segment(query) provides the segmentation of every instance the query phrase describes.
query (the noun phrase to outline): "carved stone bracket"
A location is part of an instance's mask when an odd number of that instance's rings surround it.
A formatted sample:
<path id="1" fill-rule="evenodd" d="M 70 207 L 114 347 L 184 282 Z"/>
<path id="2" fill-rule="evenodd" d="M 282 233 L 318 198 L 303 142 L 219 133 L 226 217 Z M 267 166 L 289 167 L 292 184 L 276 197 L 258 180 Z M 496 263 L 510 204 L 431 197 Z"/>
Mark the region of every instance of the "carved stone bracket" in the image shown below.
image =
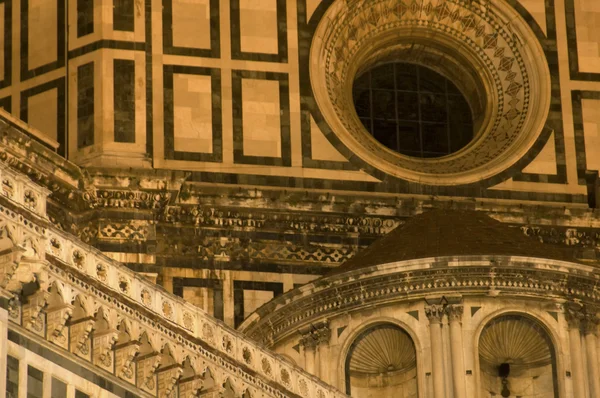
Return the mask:
<path id="1" fill-rule="evenodd" d="M 5 289 L 9 286 L 8 285 L 16 271 L 22 256 L 25 251 L 25 249 L 18 247 L 13 247 L 0 255 L 0 288 Z"/>
<path id="2" fill-rule="evenodd" d="M 27 303 L 22 306 L 23 324 L 26 328 L 33 331 L 38 334 L 43 333 L 44 323 L 44 318 L 41 312 L 46 305 L 49 297 L 49 293 L 45 291 L 41 290 L 27 298 Z"/>
<path id="3" fill-rule="evenodd" d="M 151 353 L 137 359 L 137 387 L 151 393 L 155 393 L 157 386 L 157 377 L 156 370 L 160 365 L 161 359 L 161 355 L 157 353 Z"/>
<path id="4" fill-rule="evenodd" d="M 73 306 L 69 304 L 63 304 L 55 307 L 48 307 L 46 310 L 47 319 L 48 337 L 50 341 L 66 349 L 68 346 L 67 334 L 65 329 L 67 322 L 73 314 Z"/>
<path id="5" fill-rule="evenodd" d="M 135 357 L 138 355 L 140 347 L 140 343 L 136 341 L 132 341 L 125 344 L 115 347 L 115 367 L 117 376 L 133 384 L 135 383 L 134 362 Z"/>
<path id="6" fill-rule="evenodd" d="M 157 370 L 158 384 L 158 396 L 161 397 L 176 398 L 176 385 L 183 372 L 182 367 L 178 364 Z"/>
<path id="7" fill-rule="evenodd" d="M 88 317 L 76 321 L 70 325 L 70 330 L 71 352 L 77 355 L 86 358 L 91 358 L 90 341 L 90 334 L 92 331 L 94 324 L 94 318 Z"/>
<path id="8" fill-rule="evenodd" d="M 186 379 L 181 379 L 179 385 L 179 394 L 180 398 L 195 398 L 199 397 L 200 392 L 202 388 L 203 382 L 201 376 L 194 376 Z"/>
<path id="9" fill-rule="evenodd" d="M 112 372 L 112 367 L 114 360 L 114 354 L 113 347 L 118 338 L 118 331 L 110 329 L 99 333 L 94 332 L 93 341 L 93 360 L 94 364 Z"/>

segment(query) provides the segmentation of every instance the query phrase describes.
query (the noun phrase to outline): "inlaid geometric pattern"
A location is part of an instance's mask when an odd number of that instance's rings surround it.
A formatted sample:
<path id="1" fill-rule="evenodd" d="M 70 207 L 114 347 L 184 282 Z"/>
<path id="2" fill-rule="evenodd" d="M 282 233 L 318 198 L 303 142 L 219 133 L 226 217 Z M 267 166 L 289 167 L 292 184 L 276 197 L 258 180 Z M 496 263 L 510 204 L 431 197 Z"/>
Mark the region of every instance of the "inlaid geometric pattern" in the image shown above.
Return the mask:
<path id="1" fill-rule="evenodd" d="M 552 133 L 549 138 L 547 142 L 541 151 L 535 159 L 521 171 L 524 173 L 530 173 L 552 175 L 557 175 L 556 153 L 556 149 L 554 133 Z"/>

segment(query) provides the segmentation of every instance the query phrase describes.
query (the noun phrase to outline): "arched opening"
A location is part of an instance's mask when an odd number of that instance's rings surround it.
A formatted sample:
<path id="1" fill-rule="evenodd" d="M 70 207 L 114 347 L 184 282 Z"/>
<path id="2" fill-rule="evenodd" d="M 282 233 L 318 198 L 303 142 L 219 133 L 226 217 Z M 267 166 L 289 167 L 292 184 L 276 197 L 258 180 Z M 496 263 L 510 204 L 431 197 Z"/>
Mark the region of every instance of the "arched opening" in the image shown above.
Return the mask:
<path id="1" fill-rule="evenodd" d="M 392 324 L 381 324 L 370 328 L 361 333 L 354 341 L 350 347 L 345 363 L 345 373 L 346 393 L 356 398 L 374 398 L 397 397 L 407 398 L 417 397 L 417 375 L 416 350 L 412 338 L 401 328 Z"/>
<path id="2" fill-rule="evenodd" d="M 558 398 L 558 391 L 555 349 L 549 334 L 540 323 L 526 316 L 515 314 L 501 316 L 492 320 L 484 327 L 479 340 L 479 352 L 481 397 L 487 397 Z"/>

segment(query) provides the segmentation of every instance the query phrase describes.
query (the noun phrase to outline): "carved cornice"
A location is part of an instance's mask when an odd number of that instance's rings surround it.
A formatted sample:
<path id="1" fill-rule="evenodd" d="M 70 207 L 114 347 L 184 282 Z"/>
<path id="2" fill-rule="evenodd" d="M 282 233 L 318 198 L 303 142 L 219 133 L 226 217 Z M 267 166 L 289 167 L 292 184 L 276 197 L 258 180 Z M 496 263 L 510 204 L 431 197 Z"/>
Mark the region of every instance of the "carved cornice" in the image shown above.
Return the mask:
<path id="1" fill-rule="evenodd" d="M 473 256 L 469 258 L 438 258 L 434 264 L 429 260 L 410 261 L 411 272 L 403 271 L 403 263 L 390 265 L 384 268 L 376 267 L 320 279 L 295 291 L 283 295 L 262 307 L 239 327 L 244 333 L 268 346 L 309 324 L 368 306 L 386 305 L 427 298 L 433 296 L 460 294 L 464 296 L 478 296 L 527 297 L 545 301 L 559 298 L 566 301 L 580 300 L 592 307 L 600 305 L 600 293 L 597 289 L 595 280 L 600 276 L 600 271 L 595 268 L 572 263 L 551 260 L 497 256 Z M 431 307 L 430 312 L 431 319 L 437 323 L 441 312 Z M 463 260 L 469 266 L 461 267 Z M 560 268 L 564 272 L 556 272 Z"/>

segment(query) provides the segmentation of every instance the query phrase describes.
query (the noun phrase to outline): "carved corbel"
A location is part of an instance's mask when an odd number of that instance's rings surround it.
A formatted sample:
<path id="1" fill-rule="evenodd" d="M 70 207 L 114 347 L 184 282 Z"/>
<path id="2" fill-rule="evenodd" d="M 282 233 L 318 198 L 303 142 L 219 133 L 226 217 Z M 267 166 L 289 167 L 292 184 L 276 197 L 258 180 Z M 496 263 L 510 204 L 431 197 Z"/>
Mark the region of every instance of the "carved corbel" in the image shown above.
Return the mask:
<path id="1" fill-rule="evenodd" d="M 98 366 L 112 372 L 112 367 L 114 360 L 114 354 L 113 347 L 118 339 L 118 330 L 110 329 L 100 332 L 94 332 L 93 341 L 93 363 Z"/>
<path id="2" fill-rule="evenodd" d="M 156 371 L 160 365 L 161 361 L 161 354 L 153 352 L 145 355 L 136 359 L 137 367 L 137 387 L 143 390 L 155 394 L 157 389 L 157 376 Z"/>
<path id="3" fill-rule="evenodd" d="M 181 379 L 179 383 L 179 394 L 180 398 L 195 398 L 199 397 L 200 392 L 202 388 L 203 384 L 202 378 L 198 374 L 186 379 Z"/>
<path id="4" fill-rule="evenodd" d="M 220 386 L 215 386 L 205 390 L 201 390 L 197 396 L 199 397 L 206 398 L 221 398 L 224 391 L 224 388 Z"/>
<path id="5" fill-rule="evenodd" d="M 157 370 L 158 386 L 158 396 L 168 398 L 175 397 L 176 390 L 175 388 L 177 383 L 183 372 L 182 368 L 179 364 L 175 364 L 168 367 Z"/>
<path id="6" fill-rule="evenodd" d="M 40 264 L 24 259 L 22 255 L 17 254 L 13 256 L 15 261 L 10 262 L 10 260 L 4 268 L 5 276 L 3 281 L 4 285 L 3 288 L 11 293 L 20 294 L 22 291 L 24 284 L 35 282 L 37 279 L 36 273 L 42 272 Z M 47 290 L 46 288 L 41 290 Z"/>
<path id="7" fill-rule="evenodd" d="M 6 250 L 0 254 L 0 288 L 8 290 L 7 287 L 18 267 L 20 261 L 26 249 L 16 246 Z"/>
<path id="8" fill-rule="evenodd" d="M 115 347 L 115 365 L 116 375 L 120 378 L 125 380 L 133 384 L 135 384 L 134 360 L 138 354 L 140 349 L 140 343 L 137 341 L 131 341 Z"/>
<path id="9" fill-rule="evenodd" d="M 66 330 L 65 330 L 67 322 L 73 314 L 73 306 L 69 304 L 64 304 L 46 308 L 47 320 L 47 338 L 55 344 L 63 348 L 68 349 L 68 343 Z"/>
<path id="10" fill-rule="evenodd" d="M 71 352 L 79 356 L 91 360 L 90 343 L 90 334 L 93 329 L 95 320 L 91 317 L 87 317 L 78 320 L 70 324 L 70 344 Z"/>
<path id="11" fill-rule="evenodd" d="M 23 322 L 23 326 L 39 335 L 43 335 L 44 329 L 44 317 L 42 311 L 46 305 L 49 297 L 49 293 L 40 289 L 39 291 L 27 297 L 27 303 L 22 306 Z"/>

